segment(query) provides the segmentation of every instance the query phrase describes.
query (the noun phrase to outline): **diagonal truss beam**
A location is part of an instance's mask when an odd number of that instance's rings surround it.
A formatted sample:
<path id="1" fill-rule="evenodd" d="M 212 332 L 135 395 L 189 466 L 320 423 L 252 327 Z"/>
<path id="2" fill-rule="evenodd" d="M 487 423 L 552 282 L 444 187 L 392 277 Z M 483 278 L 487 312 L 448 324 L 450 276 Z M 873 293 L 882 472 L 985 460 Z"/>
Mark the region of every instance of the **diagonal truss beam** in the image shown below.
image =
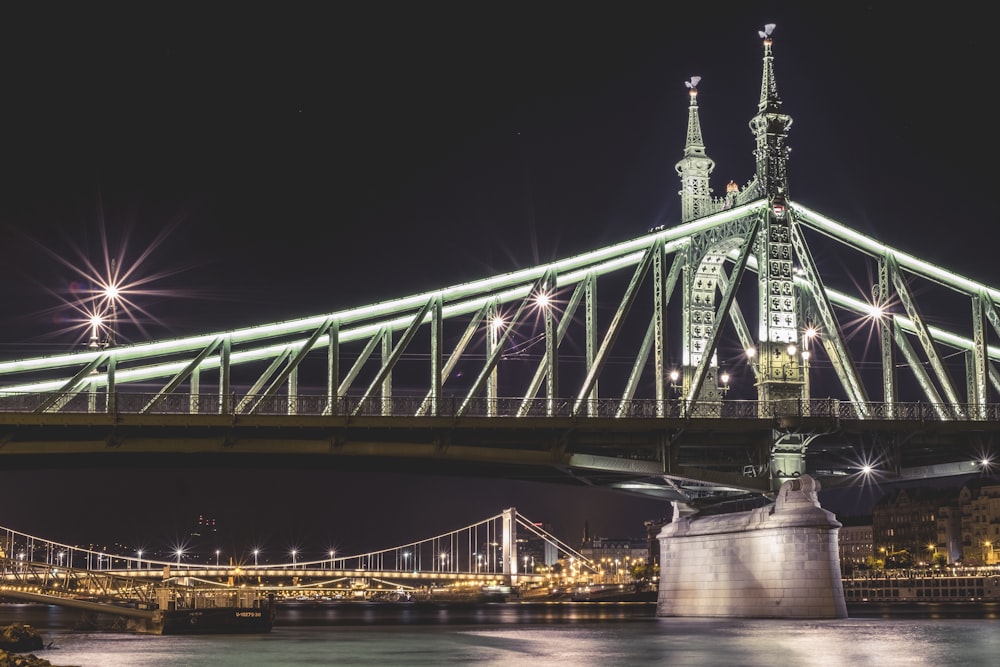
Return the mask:
<path id="1" fill-rule="evenodd" d="M 823 285 L 809 249 L 793 215 L 791 227 L 791 240 L 803 272 L 802 282 L 812 300 L 826 334 L 822 338 L 823 345 L 838 377 L 845 391 L 857 408 L 865 415 L 867 409 L 868 397 L 857 371 L 852 362 L 842 330 L 834 315 L 827 291 Z"/>

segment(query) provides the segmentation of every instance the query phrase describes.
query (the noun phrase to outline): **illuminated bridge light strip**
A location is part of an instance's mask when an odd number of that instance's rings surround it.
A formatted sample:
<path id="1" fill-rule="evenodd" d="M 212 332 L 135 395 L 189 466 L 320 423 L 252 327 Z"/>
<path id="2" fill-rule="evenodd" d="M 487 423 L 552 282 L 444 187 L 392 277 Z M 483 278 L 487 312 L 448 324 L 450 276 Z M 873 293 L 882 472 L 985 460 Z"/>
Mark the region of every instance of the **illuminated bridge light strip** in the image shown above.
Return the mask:
<path id="1" fill-rule="evenodd" d="M 442 316 L 448 318 L 475 312 L 489 302 L 497 301 L 504 303 L 523 299 L 529 295 L 534 284 L 526 284 L 499 294 L 488 294 L 442 308 Z M 121 384 L 172 376 L 185 369 L 189 361 L 182 360 L 128 369 L 118 369 L 115 380 Z M 229 362 L 234 365 L 274 358 L 285 351 L 298 352 L 306 345 L 306 338 L 232 353 Z M 562 284 L 574 284 L 593 274 L 601 275 L 634 265 L 641 258 L 642 253 L 613 258 L 601 264 L 560 275 Z M 376 322 L 341 331 L 338 338 L 343 343 L 369 339 L 385 327 L 396 331 L 412 325 L 412 318 L 404 316 L 385 322 Z M 0 387 L 0 391 L 11 393 L 42 393 L 60 390 L 65 383 L 65 378 L 39 382 L 18 384 Z M 82 380 L 78 386 L 102 387 L 107 385 L 107 373 L 96 373 Z M 135 351 L 142 347 L 143 354 L 119 355 L 119 361 L 123 358 L 144 359 L 151 355 L 155 343 L 119 349 Z M 41 369 L 30 365 L 42 360 L 27 360 L 28 367 L 15 366 L 23 362 L 0 363 L 0 374 L 6 366 L 9 373 Z M 218 354 L 207 358 L 198 365 L 199 370 L 210 370 L 218 368 L 222 362 Z M 687 244 L 686 240 L 669 242 L 664 251 L 673 252 Z M 316 339 L 313 348 L 321 348 L 329 342 L 329 336 L 324 335 Z M 158 347 L 157 351 L 168 353 L 189 351 L 186 347 L 174 349 Z M 215 341 L 217 337 L 198 337 L 197 341 L 206 345 Z M 85 360 L 87 354 L 81 354 L 72 358 L 77 361 Z M 64 366 L 61 356 L 54 367 Z M 433 292 L 421 296 L 425 299 L 439 293 Z M 421 323 L 427 323 L 432 317 L 428 314 Z M 93 357 L 101 353 L 88 353 Z"/>
<path id="2" fill-rule="evenodd" d="M 989 295 L 990 299 L 995 302 L 1000 301 L 1000 291 L 964 277 L 886 245 L 851 229 L 796 202 L 792 207 L 797 219 L 807 224 L 811 228 L 833 238 L 839 239 L 856 249 L 864 251 L 876 257 L 883 257 L 887 252 L 893 255 L 900 266 L 908 269 L 914 273 L 967 295 L 973 295 L 983 292 Z"/>
<path id="3" fill-rule="evenodd" d="M 186 338 L 129 345 L 101 351 L 76 353 L 0 362 L 0 375 L 78 365 L 92 361 L 103 355 L 110 355 L 121 361 L 178 353 L 204 348 L 220 336 L 228 337 L 233 343 L 250 342 L 312 330 L 331 319 L 346 323 L 387 316 L 420 308 L 433 296 L 441 295 L 454 301 L 467 296 L 493 292 L 523 283 L 532 283 L 550 271 L 556 271 L 567 282 L 579 281 L 590 272 L 606 273 L 637 262 L 645 250 L 658 240 L 675 241 L 674 249 L 684 244 L 689 236 L 746 216 L 765 206 L 765 201 L 761 200 L 728 211 L 570 258 L 505 274 L 398 299 L 317 316 Z M 488 297 L 483 297 L 447 312 L 451 316 L 472 311 Z M 524 288 L 507 293 L 506 299 L 522 298 L 527 293 Z"/>

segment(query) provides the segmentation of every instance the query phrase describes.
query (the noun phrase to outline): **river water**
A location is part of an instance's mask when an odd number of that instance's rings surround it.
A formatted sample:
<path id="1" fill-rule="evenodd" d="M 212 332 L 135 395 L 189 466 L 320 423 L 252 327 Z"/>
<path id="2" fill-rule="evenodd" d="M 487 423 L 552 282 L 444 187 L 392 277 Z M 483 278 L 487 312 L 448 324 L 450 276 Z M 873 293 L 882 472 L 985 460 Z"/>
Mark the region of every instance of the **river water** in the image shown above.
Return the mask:
<path id="1" fill-rule="evenodd" d="M 350 603 L 320 607 L 279 607 L 278 621 L 270 634 L 237 636 L 155 636 L 75 630 L 80 612 L 52 606 L 0 604 L 0 625 L 23 623 L 36 627 L 49 647 L 33 653 L 60 667 L 271 667 L 327 665 L 512 665 L 615 665 L 660 664 L 673 666 L 772 667 L 776 665 L 871 666 L 876 667 L 995 665 L 1000 652 L 1000 605 L 962 614 L 926 607 L 904 615 L 872 615 L 833 620 L 793 620 L 657 618 L 653 603 L 588 603 L 445 605 L 381 605 Z"/>

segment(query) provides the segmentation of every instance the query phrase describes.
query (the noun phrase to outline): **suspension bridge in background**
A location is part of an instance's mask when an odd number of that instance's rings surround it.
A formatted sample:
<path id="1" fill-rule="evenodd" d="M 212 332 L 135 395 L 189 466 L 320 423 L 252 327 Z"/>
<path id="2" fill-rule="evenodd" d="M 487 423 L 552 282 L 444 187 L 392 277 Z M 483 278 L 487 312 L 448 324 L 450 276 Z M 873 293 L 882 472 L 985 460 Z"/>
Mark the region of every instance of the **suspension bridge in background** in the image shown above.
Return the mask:
<path id="1" fill-rule="evenodd" d="M 362 554 L 339 555 L 331 551 L 327 559 L 303 560 L 294 552 L 283 562 L 264 562 L 258 549 L 249 549 L 240 557 L 220 562 L 219 555 L 187 554 L 179 548 L 173 560 L 144 557 L 142 550 L 131 554 L 116 554 L 53 541 L 7 528 L 0 528 L 0 598 L 66 606 L 99 613 L 142 616 L 156 609 L 211 604 L 252 593 L 255 599 L 267 594 L 285 600 L 410 600 L 416 594 L 428 599 L 434 594 L 475 599 L 489 592 L 548 592 L 554 587 L 582 584 L 613 584 L 633 581 L 629 569 L 593 561 L 511 508 L 473 524 L 422 540 Z"/>

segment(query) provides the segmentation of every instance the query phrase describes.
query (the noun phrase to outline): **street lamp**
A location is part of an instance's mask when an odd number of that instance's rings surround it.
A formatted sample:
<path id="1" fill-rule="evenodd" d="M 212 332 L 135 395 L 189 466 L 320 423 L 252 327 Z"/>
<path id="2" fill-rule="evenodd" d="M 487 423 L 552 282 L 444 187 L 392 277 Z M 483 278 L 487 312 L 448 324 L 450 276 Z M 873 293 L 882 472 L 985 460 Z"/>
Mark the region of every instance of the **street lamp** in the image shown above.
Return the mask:
<path id="1" fill-rule="evenodd" d="M 410 551 L 404 551 L 402 555 L 403 557 L 404 566 L 404 570 L 408 570 L 408 560 L 410 555 Z"/>
<path id="2" fill-rule="evenodd" d="M 258 565 L 258 557 L 259 551 L 258 549 L 254 549 L 252 553 L 253 553 L 254 561 L 254 566 L 257 567 Z"/>
<path id="3" fill-rule="evenodd" d="M 117 303 L 119 296 L 119 291 L 117 285 L 111 284 L 105 288 L 103 293 L 106 300 L 110 306 L 110 310 L 111 314 L 109 319 L 108 330 L 107 346 L 113 347 L 116 345 L 115 330 L 117 319 Z M 112 268 L 114 265 L 114 260 L 112 260 Z"/>
<path id="4" fill-rule="evenodd" d="M 95 350 L 105 346 L 100 340 L 100 328 L 103 321 L 102 317 L 98 314 L 95 314 L 90 317 L 91 334 L 88 346 L 91 350 Z"/>
<path id="5" fill-rule="evenodd" d="M 293 549 L 291 551 L 292 562 L 293 570 L 296 564 L 296 560 L 297 550 Z"/>
<path id="6" fill-rule="evenodd" d="M 177 549 L 176 552 L 177 562 L 178 566 L 181 562 L 181 558 L 183 554 L 183 550 L 181 549 Z"/>
<path id="7" fill-rule="evenodd" d="M 143 549 L 138 549 L 137 552 L 138 561 L 137 562 L 137 569 L 141 569 L 141 561 L 143 553 Z"/>
<path id="8" fill-rule="evenodd" d="M 331 549 L 328 553 L 329 553 L 330 563 L 330 570 L 334 569 L 334 562 L 335 550 Z"/>
<path id="9" fill-rule="evenodd" d="M 216 565 L 218 568 L 219 564 L 220 554 L 220 550 L 216 548 L 215 552 L 216 560 Z"/>
<path id="10" fill-rule="evenodd" d="M 683 387 L 678 383 L 680 379 L 680 373 L 677 369 L 672 369 L 669 374 L 670 383 L 670 387 L 675 393 L 679 395 L 682 391 Z"/>

